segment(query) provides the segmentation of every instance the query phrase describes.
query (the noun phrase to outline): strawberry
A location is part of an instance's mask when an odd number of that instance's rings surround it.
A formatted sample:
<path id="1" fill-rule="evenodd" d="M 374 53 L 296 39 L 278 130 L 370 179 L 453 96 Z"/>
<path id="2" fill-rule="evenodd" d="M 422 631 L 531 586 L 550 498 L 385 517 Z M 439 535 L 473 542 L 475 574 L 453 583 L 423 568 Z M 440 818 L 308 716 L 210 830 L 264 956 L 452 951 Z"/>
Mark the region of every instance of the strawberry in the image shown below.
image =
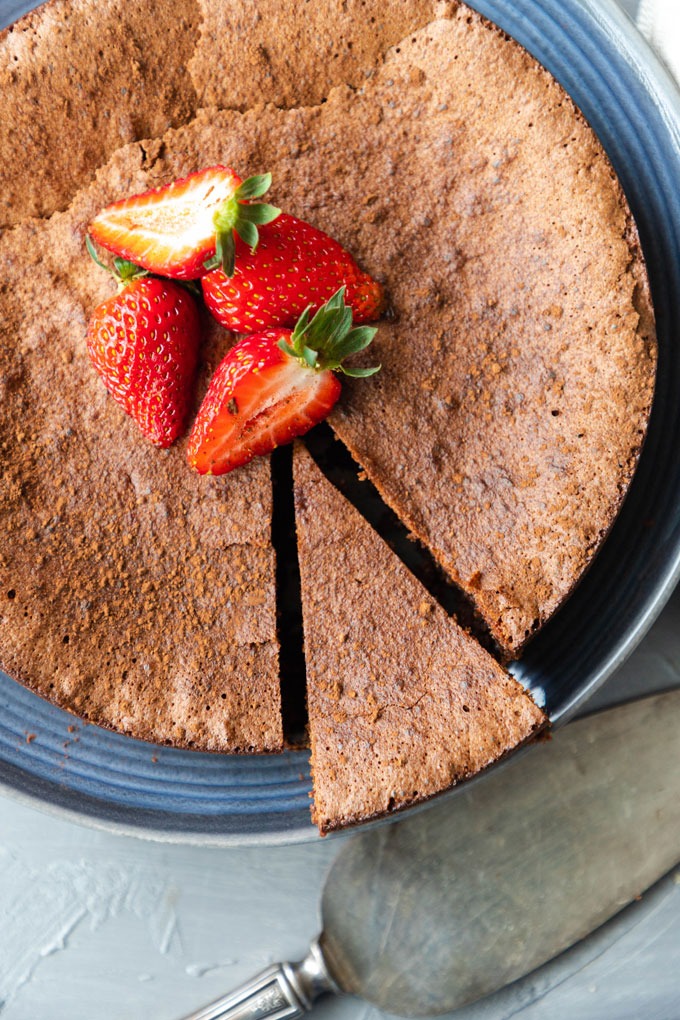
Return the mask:
<path id="1" fill-rule="evenodd" d="M 91 361 L 111 394 L 135 420 L 146 437 L 159 447 L 169 447 L 182 432 L 190 406 L 200 338 L 200 317 L 196 302 L 182 285 L 150 276 L 133 264 L 122 259 L 114 259 L 115 273 L 119 280 L 119 292 L 98 306 L 91 317 L 87 333 L 87 348 Z M 96 261 L 100 264 L 88 239 L 88 248 Z"/>
<path id="2" fill-rule="evenodd" d="M 308 304 L 314 312 L 343 285 L 356 324 L 378 318 L 384 306 L 383 287 L 361 270 L 352 257 L 339 243 L 320 230 L 290 215 L 282 214 L 259 231 L 259 244 L 249 247 L 250 239 L 243 232 L 235 241 L 235 276 L 227 267 L 215 268 L 200 280 L 206 305 L 220 324 L 233 331 L 246 333 L 274 326 L 292 327 Z"/>
<path id="3" fill-rule="evenodd" d="M 206 272 L 204 262 L 217 254 L 219 261 L 233 265 L 234 231 L 238 232 L 251 245 L 257 245 L 257 224 L 268 222 L 279 214 L 279 210 L 262 203 L 250 204 L 252 199 L 262 196 L 271 185 L 271 175 L 256 176 L 244 181 L 231 169 L 215 165 L 169 184 L 109 205 L 94 218 L 88 231 L 98 244 L 155 274 L 183 280 L 196 279 Z"/>
<path id="4" fill-rule="evenodd" d="M 357 377 L 370 376 L 380 368 L 349 368 L 342 364 L 344 357 L 367 348 L 377 329 L 369 327 L 352 328 L 352 311 L 344 302 L 343 287 L 310 319 L 310 309 L 305 309 L 293 331 L 279 327 L 248 336 L 231 349 L 214 374 L 190 435 L 187 453 L 189 463 L 201 474 L 223 474 L 305 433 L 328 415 L 340 395 L 341 385 L 336 373 Z"/>

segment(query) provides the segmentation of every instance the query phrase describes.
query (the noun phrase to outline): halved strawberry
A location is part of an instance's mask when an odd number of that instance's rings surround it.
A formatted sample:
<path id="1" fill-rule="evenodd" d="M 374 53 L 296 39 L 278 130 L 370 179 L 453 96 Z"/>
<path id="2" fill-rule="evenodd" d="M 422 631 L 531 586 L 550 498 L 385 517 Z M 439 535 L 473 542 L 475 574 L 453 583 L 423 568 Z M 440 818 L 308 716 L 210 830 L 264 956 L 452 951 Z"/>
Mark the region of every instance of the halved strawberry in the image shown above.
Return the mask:
<path id="1" fill-rule="evenodd" d="M 251 204 L 252 199 L 260 197 L 270 188 L 271 174 L 256 176 L 244 181 L 230 168 L 214 165 L 167 185 L 114 203 L 100 212 L 90 224 L 89 233 L 97 243 L 118 255 L 155 274 L 183 280 L 200 278 L 206 271 L 204 262 L 217 256 L 220 263 L 233 264 L 234 230 L 251 245 L 257 243 L 257 224 L 269 222 L 279 214 L 279 210 L 262 203 Z"/>
<path id="2" fill-rule="evenodd" d="M 200 340 L 200 316 L 195 300 L 182 285 L 150 276 L 130 262 L 118 258 L 114 260 L 115 274 L 119 281 L 119 292 L 99 305 L 92 314 L 87 333 L 87 349 L 92 363 L 112 396 L 137 423 L 144 435 L 155 445 L 168 448 L 183 431 L 190 408 Z M 100 263 L 88 240 L 88 248 L 96 262 Z"/>
<path id="3" fill-rule="evenodd" d="M 189 462 L 199 473 L 223 474 L 300 436 L 326 418 L 340 395 L 341 387 L 337 372 L 356 377 L 366 377 L 378 371 L 379 366 L 368 368 L 347 368 L 342 363 L 345 357 L 367 348 L 376 333 L 375 327 L 352 327 L 352 311 L 344 302 L 343 287 L 311 319 L 306 309 L 293 331 L 279 328 L 248 336 L 233 347 L 216 370 L 200 409 L 189 438 L 187 454 Z"/>

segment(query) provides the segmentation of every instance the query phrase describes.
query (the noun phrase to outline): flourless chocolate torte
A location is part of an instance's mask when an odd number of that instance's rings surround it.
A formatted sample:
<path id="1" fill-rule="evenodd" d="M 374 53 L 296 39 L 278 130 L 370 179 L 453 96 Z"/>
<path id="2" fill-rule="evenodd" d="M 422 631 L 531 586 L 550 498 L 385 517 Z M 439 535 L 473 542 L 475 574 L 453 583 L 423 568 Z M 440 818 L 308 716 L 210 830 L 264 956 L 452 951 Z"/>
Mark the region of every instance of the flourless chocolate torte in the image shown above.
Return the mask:
<path id="1" fill-rule="evenodd" d="M 625 198 L 597 139 L 559 85 L 518 45 L 462 4 L 424 0 L 317 0 L 301 6 L 289 0 L 154 0 L 115 6 L 108 0 L 54 0 L 0 36 L 0 71 L 4 108 L 0 129 L 0 438 L 2 444 L 0 666 L 54 702 L 92 721 L 145 739 L 225 752 L 274 751 L 283 747 L 276 600 L 269 460 L 259 460 L 223 479 L 197 478 L 185 463 L 186 439 L 167 451 L 152 449 L 102 387 L 86 359 L 85 334 L 90 311 L 113 290 L 84 251 L 86 226 L 103 206 L 212 164 L 232 165 L 242 175 L 273 172 L 272 202 L 334 235 L 386 289 L 391 305 L 370 353 L 383 369 L 363 386 L 348 384 L 330 423 L 393 509 L 475 603 L 504 657 L 512 657 L 561 604 L 586 570 L 617 514 L 640 453 L 653 393 L 656 345 L 643 258 Z M 392 732 L 377 716 L 381 761 L 398 760 L 410 726 L 414 741 L 408 783 L 389 771 L 366 771 L 367 788 L 343 805 L 327 792 L 334 765 L 324 758 L 318 818 L 325 828 L 425 796 L 478 769 L 528 736 L 541 713 L 438 608 L 420 618 L 413 581 L 375 537 L 379 568 L 411 601 L 386 621 L 397 649 L 418 616 L 414 670 L 429 653 L 439 661 L 430 698 L 450 710 L 451 729 L 432 730 L 433 748 L 426 749 L 430 705 L 397 693 L 399 724 Z M 314 608 L 318 639 L 335 626 L 318 618 L 353 578 L 328 576 L 330 563 L 302 545 L 313 735 L 324 703 L 317 670 L 340 655 L 308 635 L 312 571 L 328 596 Z M 443 651 L 466 657 L 491 677 L 474 757 L 465 757 L 456 729 L 455 671 L 445 676 Z M 307 462 L 307 482 L 323 507 L 346 513 L 348 543 L 366 544 L 365 526 Z M 233 338 L 205 316 L 200 391 Z M 371 720 L 357 718 L 358 745 L 350 751 L 340 722 L 329 748 L 338 777 L 366 739 Z"/>
<path id="2" fill-rule="evenodd" d="M 323 475 L 302 446 L 295 448 L 295 498 L 301 582 L 314 793 L 313 818 L 323 833 L 430 797 L 473 775 L 533 735 L 546 720 L 525 690 L 469 635 L 446 614 L 370 526 Z"/>

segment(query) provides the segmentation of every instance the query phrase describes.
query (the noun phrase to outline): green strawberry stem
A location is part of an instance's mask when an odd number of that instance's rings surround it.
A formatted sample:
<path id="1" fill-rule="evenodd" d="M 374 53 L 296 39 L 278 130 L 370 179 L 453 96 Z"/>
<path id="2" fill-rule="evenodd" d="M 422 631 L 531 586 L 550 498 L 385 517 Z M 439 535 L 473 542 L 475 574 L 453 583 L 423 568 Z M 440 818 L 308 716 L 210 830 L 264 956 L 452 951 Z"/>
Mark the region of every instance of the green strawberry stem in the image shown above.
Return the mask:
<path id="1" fill-rule="evenodd" d="M 96 248 L 89 235 L 86 235 L 85 243 L 89 255 L 96 264 L 114 278 L 118 284 L 118 293 L 122 292 L 128 284 L 135 280 L 152 275 L 146 270 L 134 263 L 116 255 L 112 261 L 112 266 L 108 266 L 99 258 Z M 194 280 L 175 280 L 174 282 L 189 292 L 196 298 L 201 298 L 201 291 L 200 284 Z"/>
<path id="2" fill-rule="evenodd" d="M 108 266 L 102 262 L 98 255 L 94 244 L 88 234 L 85 241 L 87 250 L 90 256 L 97 265 L 113 277 L 119 283 L 119 291 L 123 289 L 131 282 L 135 279 L 141 278 L 149 275 L 148 271 L 143 269 L 134 263 L 118 256 L 114 257 L 112 267 Z"/>
<path id="3" fill-rule="evenodd" d="M 216 250 L 214 258 L 207 261 L 204 266 L 209 270 L 220 267 L 229 279 L 235 274 L 235 233 L 254 251 L 257 247 L 259 239 L 257 226 L 270 223 L 280 215 L 281 210 L 271 205 L 264 203 L 250 204 L 252 199 L 261 197 L 270 189 L 272 178 L 270 173 L 262 175 L 256 175 L 244 180 L 231 197 L 216 212 L 213 220 L 216 230 Z"/>
<path id="4" fill-rule="evenodd" d="M 347 368 L 342 363 L 345 358 L 367 348 L 371 343 L 377 331 L 376 327 L 361 326 L 352 328 L 352 309 L 344 304 L 345 289 L 343 285 L 316 313 L 310 321 L 311 304 L 301 315 L 290 338 L 290 342 L 281 339 L 277 345 L 285 353 L 300 360 L 309 368 L 320 371 L 328 369 L 356 378 L 363 378 L 373 375 L 381 369 L 380 365 L 364 368 Z"/>

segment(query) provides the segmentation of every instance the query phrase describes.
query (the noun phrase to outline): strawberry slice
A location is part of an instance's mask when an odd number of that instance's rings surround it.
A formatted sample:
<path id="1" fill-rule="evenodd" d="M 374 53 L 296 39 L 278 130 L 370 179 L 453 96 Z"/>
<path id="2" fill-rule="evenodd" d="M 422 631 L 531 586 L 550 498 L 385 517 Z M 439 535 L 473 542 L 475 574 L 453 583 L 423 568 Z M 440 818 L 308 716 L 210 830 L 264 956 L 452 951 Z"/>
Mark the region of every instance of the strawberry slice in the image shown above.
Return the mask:
<path id="1" fill-rule="evenodd" d="M 352 311 L 344 303 L 344 286 L 310 319 L 309 308 L 304 312 L 293 330 L 277 328 L 248 336 L 233 347 L 217 368 L 200 409 L 189 438 L 187 454 L 190 465 L 202 474 L 222 474 L 249 462 L 254 456 L 261 456 L 305 433 L 326 418 L 340 395 L 341 385 L 336 373 L 364 378 L 378 371 L 380 366 L 368 368 L 345 367 L 342 362 L 348 356 L 364 349 L 371 343 L 377 329 L 365 326 L 352 328 Z"/>
<path id="2" fill-rule="evenodd" d="M 234 230 L 251 246 L 257 246 L 257 224 L 270 222 L 279 214 L 279 210 L 263 203 L 252 203 L 253 199 L 261 197 L 271 185 L 271 174 L 259 175 L 244 181 L 230 168 L 214 165 L 165 186 L 113 203 L 100 212 L 90 224 L 89 233 L 99 245 L 155 274 L 182 280 L 197 279 L 207 272 L 204 263 L 210 260 L 233 267 Z"/>

